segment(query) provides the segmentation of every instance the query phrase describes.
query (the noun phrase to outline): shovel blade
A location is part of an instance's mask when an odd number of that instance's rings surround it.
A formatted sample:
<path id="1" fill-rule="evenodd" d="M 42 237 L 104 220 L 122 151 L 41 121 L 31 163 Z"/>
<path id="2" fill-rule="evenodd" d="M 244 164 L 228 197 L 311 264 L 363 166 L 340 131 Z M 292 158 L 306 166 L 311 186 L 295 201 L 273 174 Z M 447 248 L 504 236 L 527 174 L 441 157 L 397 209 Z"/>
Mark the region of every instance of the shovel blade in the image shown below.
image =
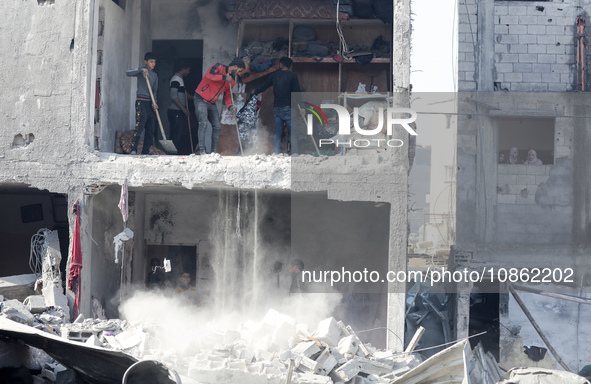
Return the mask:
<path id="1" fill-rule="evenodd" d="M 179 152 L 178 151 L 174 144 L 172 140 L 159 140 L 159 142 L 167 153 L 172 154 L 176 154 Z"/>

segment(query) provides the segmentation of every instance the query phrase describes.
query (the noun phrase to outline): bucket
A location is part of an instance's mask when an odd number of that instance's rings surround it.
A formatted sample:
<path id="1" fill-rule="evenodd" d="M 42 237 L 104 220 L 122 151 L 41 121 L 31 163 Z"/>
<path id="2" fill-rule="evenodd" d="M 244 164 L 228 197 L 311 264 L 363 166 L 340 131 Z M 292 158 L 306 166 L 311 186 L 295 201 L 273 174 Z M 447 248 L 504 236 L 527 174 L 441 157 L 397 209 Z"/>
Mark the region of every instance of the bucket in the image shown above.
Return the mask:
<path id="1" fill-rule="evenodd" d="M 151 360 L 146 360 L 144 361 L 140 361 L 135 363 L 128 368 L 125 373 L 122 380 L 122 384 L 143 384 L 147 383 L 156 384 L 182 384 L 181 380 L 176 371 L 168 369 L 165 365 L 157 361 Z"/>

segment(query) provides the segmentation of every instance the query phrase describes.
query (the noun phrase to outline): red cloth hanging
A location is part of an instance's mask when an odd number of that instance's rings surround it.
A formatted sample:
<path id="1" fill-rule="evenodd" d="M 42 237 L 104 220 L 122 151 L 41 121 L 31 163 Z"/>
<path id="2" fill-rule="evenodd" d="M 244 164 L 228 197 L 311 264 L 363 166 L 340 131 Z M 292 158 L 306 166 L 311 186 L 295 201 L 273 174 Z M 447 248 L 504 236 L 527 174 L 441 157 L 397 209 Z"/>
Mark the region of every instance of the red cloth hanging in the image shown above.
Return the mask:
<path id="1" fill-rule="evenodd" d="M 79 308 L 81 284 L 80 278 L 82 266 L 82 260 L 80 238 L 80 205 L 78 200 L 74 203 L 72 211 L 75 215 L 75 224 L 72 243 L 72 250 L 70 258 L 70 267 L 68 279 L 68 289 L 74 293 L 75 297 L 73 309 L 73 318 L 77 317 L 79 313 Z"/>

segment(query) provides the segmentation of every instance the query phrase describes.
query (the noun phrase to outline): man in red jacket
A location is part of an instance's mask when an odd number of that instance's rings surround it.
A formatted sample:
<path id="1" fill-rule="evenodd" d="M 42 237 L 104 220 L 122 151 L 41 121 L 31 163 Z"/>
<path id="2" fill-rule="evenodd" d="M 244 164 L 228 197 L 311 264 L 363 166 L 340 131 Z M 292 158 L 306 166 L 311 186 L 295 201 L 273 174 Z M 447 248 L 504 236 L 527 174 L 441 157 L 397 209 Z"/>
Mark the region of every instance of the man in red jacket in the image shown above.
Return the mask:
<path id="1" fill-rule="evenodd" d="M 219 117 L 219 112 L 215 104 L 219 96 L 223 93 L 223 103 L 231 112 L 235 112 L 232 104 L 230 92 L 234 84 L 233 77 L 237 74 L 239 75 L 246 66 L 243 60 L 236 58 L 227 66 L 217 63 L 210 67 L 195 91 L 194 100 L 195 109 L 198 119 L 198 140 L 199 154 L 206 154 L 205 141 L 205 135 L 208 121 L 212 124 L 211 153 L 216 152 L 221 129 Z"/>

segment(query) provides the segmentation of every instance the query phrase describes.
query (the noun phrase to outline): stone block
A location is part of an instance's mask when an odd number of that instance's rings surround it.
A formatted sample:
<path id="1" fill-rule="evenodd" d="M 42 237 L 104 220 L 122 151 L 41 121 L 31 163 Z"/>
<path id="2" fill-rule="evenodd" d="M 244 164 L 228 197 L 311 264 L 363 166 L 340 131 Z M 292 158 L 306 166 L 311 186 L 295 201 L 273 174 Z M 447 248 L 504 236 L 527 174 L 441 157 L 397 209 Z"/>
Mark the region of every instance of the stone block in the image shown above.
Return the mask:
<path id="1" fill-rule="evenodd" d="M 544 9 L 538 8 L 538 7 L 534 5 L 531 5 L 527 7 L 527 15 L 533 15 L 537 16 L 546 15 L 546 7 L 541 7 Z"/>
<path id="2" fill-rule="evenodd" d="M 498 5 L 498 3 L 496 3 L 494 7 L 494 9 L 495 15 L 499 16 L 503 16 L 508 15 L 508 6 L 504 5 Z"/>
<path id="3" fill-rule="evenodd" d="M 525 193 L 522 191 L 527 190 L 527 186 L 524 184 L 515 184 L 513 185 L 509 185 L 508 192 L 510 194 L 515 195 L 519 195 Z M 521 180 L 518 180 L 518 182 L 521 182 Z"/>
<path id="4" fill-rule="evenodd" d="M 516 200 L 516 195 L 501 194 L 497 194 L 497 203 L 500 204 L 515 204 Z"/>
<path id="5" fill-rule="evenodd" d="M 570 69 L 569 66 L 562 64 L 551 64 L 551 66 L 550 71 L 544 71 L 547 72 L 558 73 L 562 74 L 565 73 L 570 73 Z"/>
<path id="6" fill-rule="evenodd" d="M 520 176 L 517 181 L 520 184 L 530 185 L 531 183 L 532 185 L 536 184 L 535 181 L 535 175 L 523 175 L 525 176 Z"/>
<path id="7" fill-rule="evenodd" d="M 354 358 L 346 363 L 335 370 L 335 374 L 344 381 L 349 381 L 358 374 L 361 370 L 360 366 L 358 361 Z"/>
<path id="8" fill-rule="evenodd" d="M 338 364 L 345 364 L 347 361 L 347 359 L 339 352 L 337 348 L 329 348 L 330 353 L 336 360 Z"/>
<path id="9" fill-rule="evenodd" d="M 569 83 L 571 80 L 573 76 L 569 73 L 561 73 L 561 83 Z"/>
<path id="10" fill-rule="evenodd" d="M 508 49 L 509 45 L 507 44 L 495 44 L 495 53 L 508 53 Z M 459 62 L 459 66 L 461 69 L 462 62 Z"/>
<path id="11" fill-rule="evenodd" d="M 319 323 L 318 327 L 314 334 L 314 335 L 318 340 L 327 344 L 330 346 L 337 346 L 339 342 L 341 333 L 341 329 L 335 319 L 331 317 L 323 320 Z"/>
<path id="12" fill-rule="evenodd" d="M 557 55 L 556 57 L 556 61 L 554 62 L 561 64 L 574 64 L 574 57 L 570 55 Z"/>
<path id="13" fill-rule="evenodd" d="M 572 90 L 569 84 L 565 84 L 561 81 L 560 83 L 549 83 L 548 86 L 548 91 L 551 92 L 563 92 L 567 91 Z"/>
<path id="14" fill-rule="evenodd" d="M 517 195 L 516 198 L 516 204 L 535 204 L 535 195 L 529 195 L 525 196 Z"/>
<path id="15" fill-rule="evenodd" d="M 295 356 L 302 356 L 309 357 L 321 351 L 320 350 L 320 349 L 315 341 L 309 341 L 307 342 L 302 342 L 297 345 L 293 348 L 292 347 L 291 351 Z"/>
<path id="16" fill-rule="evenodd" d="M 32 325 L 35 319 L 31 312 L 26 308 L 24 304 L 17 300 L 14 299 L 5 301 L 0 304 L 0 309 L 3 315 L 9 319 L 20 323 L 28 325 Z"/>
<path id="17" fill-rule="evenodd" d="M 525 25 L 525 26 L 529 24 L 538 24 L 538 16 L 523 14 L 526 12 L 519 14 L 519 21 L 521 25 Z"/>

